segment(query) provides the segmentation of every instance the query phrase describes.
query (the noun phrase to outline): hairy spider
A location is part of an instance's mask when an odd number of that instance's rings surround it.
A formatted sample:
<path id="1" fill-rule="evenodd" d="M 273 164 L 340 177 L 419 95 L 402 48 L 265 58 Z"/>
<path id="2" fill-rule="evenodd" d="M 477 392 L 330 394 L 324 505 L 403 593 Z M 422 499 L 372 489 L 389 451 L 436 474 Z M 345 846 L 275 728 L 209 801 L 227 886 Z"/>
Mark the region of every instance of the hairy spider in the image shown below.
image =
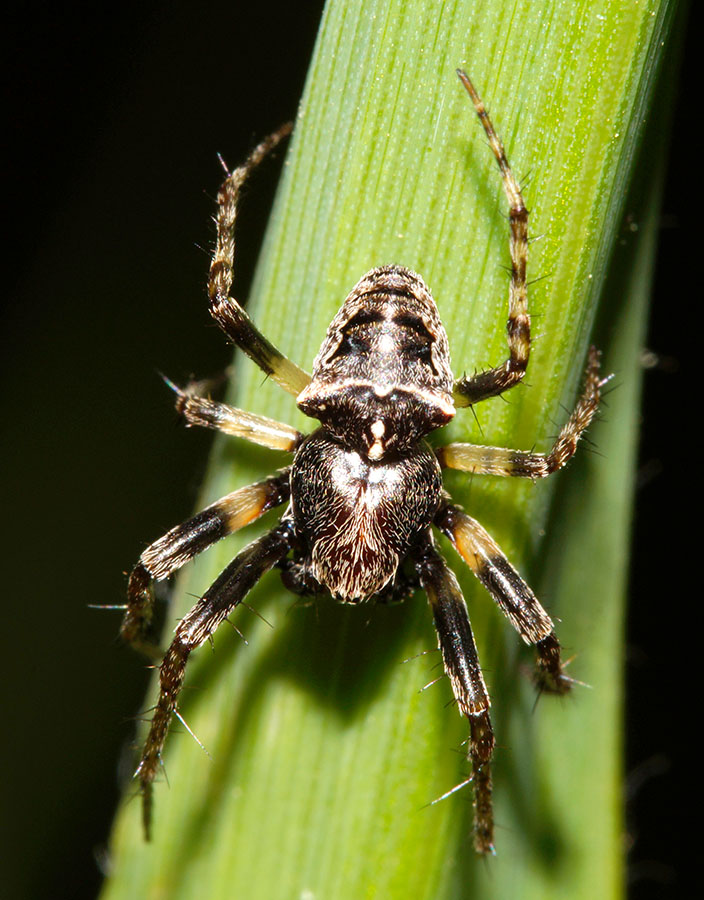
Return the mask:
<path id="1" fill-rule="evenodd" d="M 321 424 L 307 436 L 289 426 L 200 396 L 194 389 L 176 389 L 176 406 L 188 425 L 204 426 L 294 455 L 291 464 L 265 480 L 232 492 L 163 536 L 144 551 L 129 579 L 127 609 L 121 632 L 126 641 L 153 654 L 148 634 L 153 612 L 152 583 L 165 578 L 220 539 L 255 520 L 272 507 L 289 504 L 278 524 L 239 553 L 178 625 L 159 668 L 160 692 L 136 775 L 142 785 L 145 831 L 149 833 L 152 789 L 172 715 L 176 714 L 189 654 L 209 637 L 267 570 L 277 566 L 287 587 L 298 593 L 328 592 L 342 603 L 359 603 L 380 595 L 401 600 L 419 584 L 427 591 L 445 667 L 461 713 L 468 718 L 475 812 L 474 841 L 479 853 L 494 852 L 490 762 L 495 742 L 489 715 L 490 702 L 479 663 L 466 606 L 455 576 L 435 546 L 432 525 L 445 534 L 524 640 L 537 649 L 537 682 L 541 690 L 562 694 L 570 689 L 551 618 L 484 528 L 455 504 L 443 489 L 442 467 L 482 474 L 538 478 L 554 473 L 569 460 L 598 406 L 601 385 L 598 352 L 590 348 L 584 392 L 548 454 L 453 442 L 434 450 L 423 438 L 452 419 L 456 410 L 500 394 L 522 381 L 529 360 L 530 336 L 526 283 L 528 211 L 485 107 L 465 72 L 459 70 L 497 161 L 509 207 L 511 271 L 507 331 L 509 358 L 496 368 L 455 380 L 450 367 L 448 339 L 430 291 L 420 276 L 396 264 L 372 269 L 354 287 L 330 325 L 310 375 L 288 360 L 260 333 L 231 294 L 236 209 L 241 187 L 251 171 L 291 130 L 285 126 L 262 142 L 243 165 L 228 174 L 218 194 L 217 239 L 208 282 L 211 314 L 226 336 L 297 400 L 298 408 Z"/>

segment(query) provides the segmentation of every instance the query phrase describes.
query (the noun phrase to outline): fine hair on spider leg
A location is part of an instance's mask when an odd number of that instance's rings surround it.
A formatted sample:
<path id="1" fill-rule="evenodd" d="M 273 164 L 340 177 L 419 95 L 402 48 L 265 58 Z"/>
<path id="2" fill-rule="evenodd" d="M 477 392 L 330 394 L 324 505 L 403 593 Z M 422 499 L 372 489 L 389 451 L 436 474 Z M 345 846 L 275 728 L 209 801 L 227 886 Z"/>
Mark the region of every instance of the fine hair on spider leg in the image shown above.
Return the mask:
<path id="1" fill-rule="evenodd" d="M 168 577 L 218 541 L 251 523 L 273 508 L 284 508 L 278 523 L 239 552 L 179 623 L 159 665 L 159 693 L 136 774 L 142 788 L 144 832 L 150 834 L 153 788 L 172 717 L 181 718 L 178 702 L 191 652 L 210 638 L 266 572 L 277 567 L 285 586 L 301 595 L 326 593 L 344 604 L 358 604 L 372 599 L 403 600 L 420 585 L 430 603 L 443 663 L 457 706 L 469 725 L 468 755 L 474 798 L 474 845 L 480 854 L 494 853 L 491 763 L 495 744 L 490 704 L 465 602 L 456 577 L 437 548 L 433 528 L 445 535 L 524 641 L 536 647 L 538 686 L 559 695 L 570 689 L 553 623 L 537 598 L 483 527 L 454 503 L 442 484 L 445 467 L 488 476 L 543 478 L 562 468 L 572 456 L 600 401 L 599 352 L 590 349 L 583 393 L 548 454 L 455 442 L 433 449 L 425 437 L 450 422 L 457 410 L 500 395 L 521 381 L 529 363 L 531 343 L 527 293 L 528 211 L 501 142 L 480 97 L 465 72 L 457 71 L 488 139 L 508 203 L 510 270 L 507 331 L 508 359 L 471 377 L 454 378 L 450 364 L 449 341 L 432 294 L 421 276 L 399 265 L 384 265 L 367 272 L 352 289 L 332 321 L 309 374 L 267 340 L 231 293 L 238 203 L 245 178 L 292 129 L 286 125 L 260 143 L 241 166 L 227 173 L 217 197 L 217 237 L 208 280 L 209 311 L 225 336 L 296 400 L 298 408 L 317 423 L 309 433 L 202 396 L 196 382 L 182 389 L 166 379 L 176 397 L 176 408 L 188 426 L 209 428 L 289 455 L 285 466 L 266 479 L 233 491 L 165 534 L 143 552 L 130 577 L 122 637 L 136 648 L 156 656 L 152 627 L 154 583 Z"/>

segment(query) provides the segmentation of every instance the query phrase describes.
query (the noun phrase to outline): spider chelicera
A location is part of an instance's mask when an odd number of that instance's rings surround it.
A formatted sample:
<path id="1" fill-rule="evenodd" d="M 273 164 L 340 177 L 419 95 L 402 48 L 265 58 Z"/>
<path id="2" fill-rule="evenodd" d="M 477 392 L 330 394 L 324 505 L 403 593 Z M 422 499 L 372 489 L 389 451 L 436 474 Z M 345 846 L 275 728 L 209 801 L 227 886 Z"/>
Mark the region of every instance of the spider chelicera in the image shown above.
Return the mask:
<path id="1" fill-rule="evenodd" d="M 153 610 L 152 583 L 165 578 L 220 539 L 251 523 L 272 507 L 288 504 L 278 524 L 239 553 L 178 625 L 159 667 L 160 691 L 137 773 L 143 794 L 145 830 L 149 832 L 152 789 L 172 715 L 178 715 L 178 698 L 190 653 L 209 638 L 269 568 L 279 567 L 285 585 L 301 594 L 327 592 L 343 603 L 359 603 L 373 598 L 402 599 L 420 585 L 429 597 L 445 668 L 461 713 L 467 717 L 475 810 L 474 841 L 479 853 L 494 852 L 490 764 L 495 742 L 489 714 L 490 702 L 480 667 L 465 603 L 456 579 L 434 544 L 432 525 L 445 534 L 524 640 L 537 648 L 537 684 L 541 690 L 561 694 L 570 689 L 551 618 L 484 528 L 453 502 L 442 486 L 443 467 L 487 475 L 539 478 L 555 472 L 569 460 L 598 406 L 601 385 L 598 352 L 590 348 L 584 392 L 548 454 L 460 443 L 430 448 L 425 435 L 451 421 L 456 411 L 502 393 L 522 381 L 530 353 L 530 323 L 527 308 L 528 211 L 485 107 L 466 74 L 459 70 L 497 161 L 509 207 L 511 273 L 507 330 L 509 357 L 503 364 L 470 377 L 454 379 L 450 366 L 448 339 L 430 291 L 420 276 L 396 264 L 372 269 L 354 287 L 330 325 L 310 375 L 288 360 L 260 333 L 230 293 L 233 271 L 235 217 L 241 188 L 248 175 L 291 129 L 285 126 L 262 142 L 243 165 L 228 174 L 218 194 L 217 237 L 208 283 L 211 314 L 226 336 L 297 400 L 298 407 L 320 425 L 306 436 L 289 426 L 176 388 L 176 406 L 188 425 L 204 426 L 294 455 L 290 465 L 262 481 L 236 490 L 167 533 L 144 551 L 129 579 L 127 609 L 121 631 L 124 640 L 154 655 L 149 636 Z"/>

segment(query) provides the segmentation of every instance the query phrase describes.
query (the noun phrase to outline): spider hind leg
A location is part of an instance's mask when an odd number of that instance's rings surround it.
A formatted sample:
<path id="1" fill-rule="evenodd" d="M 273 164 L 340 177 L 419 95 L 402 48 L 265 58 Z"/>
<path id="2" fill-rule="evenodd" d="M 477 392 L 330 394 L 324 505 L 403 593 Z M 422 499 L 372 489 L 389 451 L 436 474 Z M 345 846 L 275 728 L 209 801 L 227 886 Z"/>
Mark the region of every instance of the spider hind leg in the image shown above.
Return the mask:
<path id="1" fill-rule="evenodd" d="M 238 203 L 243 185 L 251 173 L 268 154 L 290 133 L 292 125 L 286 124 L 261 142 L 252 152 L 246 162 L 227 175 L 217 196 L 218 207 L 215 221 L 217 229 L 216 245 L 211 264 L 208 285 L 211 315 L 230 340 L 242 350 L 269 376 L 290 393 L 297 396 L 310 381 L 310 376 L 281 353 L 256 327 L 240 304 L 230 294 L 233 279 L 235 246 L 234 233 Z"/>
<path id="2" fill-rule="evenodd" d="M 525 374 L 530 356 L 530 318 L 528 314 L 526 273 L 528 252 L 528 210 L 525 205 L 519 185 L 509 166 L 503 145 L 496 132 L 482 100 L 464 70 L 456 71 L 472 101 L 500 170 L 505 194 L 509 202 L 510 252 L 511 263 L 509 297 L 509 314 L 507 324 L 507 338 L 509 357 L 503 364 L 470 377 L 464 377 L 455 381 L 453 394 L 456 407 L 468 406 L 502 393 L 520 382 Z"/>

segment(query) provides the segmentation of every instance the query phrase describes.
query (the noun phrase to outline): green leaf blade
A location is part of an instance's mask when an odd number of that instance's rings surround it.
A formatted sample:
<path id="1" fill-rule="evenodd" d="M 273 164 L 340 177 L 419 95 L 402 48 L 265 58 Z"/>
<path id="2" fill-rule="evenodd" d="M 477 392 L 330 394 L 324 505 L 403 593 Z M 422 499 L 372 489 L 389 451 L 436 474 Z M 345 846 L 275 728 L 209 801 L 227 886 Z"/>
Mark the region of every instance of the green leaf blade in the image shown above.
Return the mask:
<path id="1" fill-rule="evenodd" d="M 248 647 L 224 627 L 215 639 L 215 654 L 204 648 L 192 656 L 182 706 L 184 717 L 211 754 L 210 761 L 188 735 L 171 734 L 164 759 L 170 783 L 156 785 L 155 844 L 142 843 L 137 802 L 124 805 L 113 838 L 115 873 L 106 886 L 105 897 L 540 897 L 621 896 L 620 792 L 620 633 L 638 389 L 634 367 L 648 290 L 641 284 L 638 304 L 615 303 L 606 365 L 629 373 L 615 428 L 611 414 L 592 434 L 604 456 L 583 457 L 555 484 L 519 484 L 447 473 L 450 491 L 491 531 L 555 614 L 577 678 L 593 685 L 564 703 L 544 697 L 534 713 L 532 688 L 520 671 L 532 658 L 445 544 L 452 566 L 460 574 L 492 696 L 497 740 L 497 857 L 486 866 L 472 854 L 469 790 L 427 807 L 468 773 L 461 752 L 467 729 L 453 705 L 446 680 L 419 692 L 440 673 L 431 617 L 421 593 L 401 607 L 348 609 L 323 601 L 310 608 L 295 604 L 271 574 L 247 598 L 274 628 L 244 609 L 235 615 Z M 526 192 L 532 213 L 530 277 L 548 276 L 531 290 L 535 337 L 527 385 L 477 408 L 480 425 L 464 410 L 440 437 L 544 450 L 573 400 L 613 247 L 657 54 L 673 8 L 665 2 L 442 3 L 369 1 L 358 4 L 331 2 L 326 10 L 291 152 L 248 309 L 270 339 L 299 364 L 308 367 L 339 304 L 363 272 L 394 261 L 419 271 L 431 287 L 450 337 L 456 374 L 505 359 L 507 228 L 499 175 L 454 68 L 466 67 L 488 105 L 516 174 L 532 173 Z M 283 464 L 281 456 L 222 441 L 216 444 L 202 504 Z M 291 399 L 239 358 L 233 403 L 310 430 Z M 256 528 L 216 548 L 184 571 L 171 616 L 182 615 L 243 543 L 255 535 Z M 592 754 L 585 741 L 597 732 L 601 750 Z"/>

